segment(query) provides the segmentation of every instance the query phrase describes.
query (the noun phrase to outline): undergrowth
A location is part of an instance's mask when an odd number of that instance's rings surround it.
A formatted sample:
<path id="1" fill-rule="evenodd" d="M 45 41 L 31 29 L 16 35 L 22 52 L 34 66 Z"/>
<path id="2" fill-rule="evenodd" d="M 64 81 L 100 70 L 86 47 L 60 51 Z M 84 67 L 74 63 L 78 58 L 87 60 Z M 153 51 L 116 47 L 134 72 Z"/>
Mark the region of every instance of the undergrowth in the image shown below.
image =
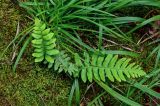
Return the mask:
<path id="1" fill-rule="evenodd" d="M 12 64 L 15 58 L 14 54 L 15 55 L 17 55 L 17 50 L 18 52 L 19 48 L 16 44 L 11 47 L 10 48 L 0 60 L 0 106 L 37 106 L 41 105 L 54 106 L 65 106 L 67 103 L 68 94 L 70 87 L 70 82 L 65 79 L 67 79 L 65 76 L 61 77 L 61 78 L 57 76 L 52 74 L 49 70 L 44 68 L 40 68 L 41 66 L 34 65 L 34 63 L 32 62 L 28 62 L 32 60 L 30 55 L 31 51 L 30 49 L 26 49 L 27 53 L 24 54 L 22 59 L 20 60 L 19 65 L 16 70 L 17 73 L 15 75 L 12 71 Z M 17 7 L 8 0 L 7 1 L 2 3 L 0 9 L 0 55 L 1 55 L 6 46 L 15 36 L 17 32 L 17 30 L 21 31 L 27 28 L 31 23 L 29 20 L 24 17 L 24 14 L 22 14 L 18 7 Z M 18 26 L 19 23 L 19 28 Z"/>
<path id="2" fill-rule="evenodd" d="M 47 94 L 46 89 L 47 88 L 54 85 L 54 83 L 48 83 L 55 80 L 50 77 L 45 77 L 45 75 L 52 75 L 58 77 L 57 73 L 70 78 L 72 83 L 70 93 L 66 91 L 62 92 L 64 94 L 62 100 L 68 93 L 68 102 L 64 104 L 69 106 L 74 105 L 105 106 L 109 101 L 111 105 L 124 105 L 122 106 L 131 105 L 135 106 L 148 105 L 159 105 L 160 94 L 158 90 L 160 82 L 159 79 L 159 73 L 160 71 L 159 66 L 160 54 L 159 39 L 160 15 L 158 15 L 160 6 L 160 2 L 156 0 L 114 0 L 116 1 L 106 0 L 101 1 L 97 0 L 47 0 L 46 2 L 33 0 L 28 1 L 18 1 L 18 5 L 23 8 L 29 13 L 25 16 L 32 22 L 29 27 L 17 34 L 10 43 L 3 51 L 1 54 L 1 61 L 4 60 L 5 52 L 12 46 L 20 47 L 17 55 L 14 51 L 12 56 L 13 66 L 13 74 L 15 78 L 20 78 L 16 76 L 19 71 L 17 70 L 20 65 L 21 61 L 28 59 L 31 66 L 39 66 L 42 68 L 35 67 L 34 72 L 32 68 L 27 73 L 32 76 L 34 80 L 37 86 L 33 86 L 34 89 L 32 93 L 32 87 L 28 86 L 27 85 L 33 84 L 27 81 L 28 77 L 24 77 L 24 84 L 20 84 L 20 86 L 25 86 L 30 87 L 29 92 L 23 97 L 29 97 L 26 95 L 32 95 L 34 99 L 30 98 L 25 104 L 38 105 L 42 103 L 48 106 L 50 102 L 54 104 L 54 100 L 44 101 L 37 98 L 40 96 L 50 98 L 50 94 Z M 98 96 L 90 97 L 86 102 L 86 93 L 91 92 Z M 149 13 L 142 13 L 140 12 L 133 13 L 134 9 L 140 9 L 142 8 Z M 83 84 L 88 86 L 84 92 L 84 88 L 80 89 Z M 44 78 L 44 85 L 38 81 Z M 18 95 L 20 91 L 17 88 L 15 95 Z M 24 58 L 25 55 L 30 58 Z M 37 75 L 38 79 L 34 79 Z M 20 98 L 18 103 L 21 103 Z M 4 75 L 2 73 L 2 80 Z M 109 96 L 111 100 L 107 99 Z M 39 74 L 44 77 L 38 76 Z M 151 13 L 155 11 L 157 13 Z M 28 66 L 24 66 L 25 69 Z M 15 87 L 19 87 L 19 85 L 15 86 Z"/>

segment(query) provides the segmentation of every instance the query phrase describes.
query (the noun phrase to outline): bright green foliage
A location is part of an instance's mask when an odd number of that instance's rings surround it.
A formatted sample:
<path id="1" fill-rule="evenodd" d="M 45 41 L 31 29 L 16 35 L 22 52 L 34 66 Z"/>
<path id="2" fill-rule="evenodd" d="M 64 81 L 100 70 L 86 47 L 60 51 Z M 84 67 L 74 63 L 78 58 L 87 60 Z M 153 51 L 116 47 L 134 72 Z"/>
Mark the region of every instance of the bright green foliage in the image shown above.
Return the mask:
<path id="1" fill-rule="evenodd" d="M 50 63 L 54 63 L 54 56 L 58 54 L 59 52 L 56 48 L 55 50 L 56 45 L 56 43 L 55 45 L 56 39 L 54 33 L 53 34 L 50 30 L 50 28 L 46 29 L 46 24 L 42 22 L 38 19 L 36 17 L 35 22 L 35 24 L 34 29 L 32 35 L 32 36 L 34 39 L 32 41 L 33 46 L 35 49 L 33 54 L 32 55 L 34 58 L 35 56 L 35 62 L 43 62 L 41 61 L 45 60 Z"/>
<path id="2" fill-rule="evenodd" d="M 132 60 L 130 59 L 124 58 L 118 59 L 118 56 L 116 55 L 109 54 L 106 56 L 102 56 L 95 54 L 91 55 L 91 57 L 88 53 L 84 53 L 84 57 L 85 57 L 83 65 L 79 57 L 80 56 L 77 56 L 75 57 L 76 63 L 82 66 L 81 69 L 81 78 L 85 83 L 88 79 L 91 83 L 95 77 L 96 80 L 102 81 L 106 81 L 106 77 L 107 78 L 113 82 L 116 80 L 120 82 L 122 81 L 126 81 L 126 77 L 129 78 L 137 78 L 146 74 L 139 65 L 135 65 L 135 63 L 128 63 Z"/>

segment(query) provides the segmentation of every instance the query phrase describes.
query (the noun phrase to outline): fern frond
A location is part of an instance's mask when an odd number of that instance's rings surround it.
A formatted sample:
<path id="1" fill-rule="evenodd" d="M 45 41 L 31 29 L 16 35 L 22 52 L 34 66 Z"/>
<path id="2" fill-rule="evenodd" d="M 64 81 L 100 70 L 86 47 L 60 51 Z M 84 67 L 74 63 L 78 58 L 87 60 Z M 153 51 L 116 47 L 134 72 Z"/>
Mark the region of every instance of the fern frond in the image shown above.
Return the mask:
<path id="1" fill-rule="evenodd" d="M 81 68 L 78 68 L 82 71 L 80 71 L 81 75 L 81 78 L 85 83 L 88 79 L 91 83 L 94 78 L 97 80 L 106 81 L 106 77 L 107 78 L 113 82 L 116 80 L 120 82 L 122 81 L 126 81 L 126 77 L 129 78 L 137 78 L 145 75 L 146 74 L 139 65 L 137 65 L 134 63 L 128 63 L 132 60 L 131 59 L 125 58 L 118 59 L 118 55 L 115 55 L 109 54 L 106 56 L 101 56 L 97 54 L 90 55 L 87 53 L 84 54 L 85 60 L 84 58 L 84 63 L 82 61 L 80 58 L 74 57 L 76 58 L 75 61 L 76 63 L 83 63 L 83 64 L 81 64 Z"/>
<path id="2" fill-rule="evenodd" d="M 58 73 L 61 73 L 63 70 L 66 74 L 67 72 L 70 76 L 74 76 L 74 77 L 78 76 L 78 69 L 76 65 L 69 61 L 72 59 L 68 56 L 68 54 L 63 51 L 61 51 L 56 57 L 55 59 L 54 68 L 55 71 L 58 71 Z"/>
<path id="3" fill-rule="evenodd" d="M 35 24 L 34 29 L 32 35 L 32 36 L 34 39 L 32 41 L 33 46 L 35 49 L 33 54 L 32 55 L 34 58 L 35 56 L 35 62 L 42 62 L 44 60 L 48 62 L 49 63 L 49 67 L 51 67 L 52 63 L 54 63 L 54 56 L 58 54 L 59 52 L 59 50 L 55 49 L 56 45 L 56 43 L 55 45 L 56 39 L 54 33 L 51 32 L 49 27 L 47 30 L 46 25 L 46 24 L 41 21 L 40 20 L 36 18 L 35 20 Z"/>

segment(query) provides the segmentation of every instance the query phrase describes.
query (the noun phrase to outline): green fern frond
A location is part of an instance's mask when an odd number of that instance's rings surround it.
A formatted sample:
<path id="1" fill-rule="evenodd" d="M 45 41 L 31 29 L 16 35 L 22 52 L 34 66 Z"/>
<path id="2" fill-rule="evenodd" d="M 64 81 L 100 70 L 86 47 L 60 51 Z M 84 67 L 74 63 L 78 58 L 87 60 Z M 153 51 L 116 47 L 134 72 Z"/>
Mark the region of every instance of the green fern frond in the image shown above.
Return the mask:
<path id="1" fill-rule="evenodd" d="M 80 70 L 81 78 L 85 83 L 88 79 L 91 83 L 95 77 L 96 80 L 106 81 L 106 77 L 107 78 L 113 82 L 116 80 L 120 82 L 122 81 L 126 81 L 126 77 L 129 78 L 137 78 L 145 75 L 146 74 L 139 65 L 137 65 L 134 63 L 128 63 L 132 60 L 131 59 L 125 58 L 118 59 L 118 55 L 115 55 L 109 54 L 106 56 L 102 56 L 95 54 L 91 55 L 91 56 L 87 53 L 84 54 L 85 59 L 84 60 L 84 64 L 82 61 L 79 57 L 80 56 L 75 56 L 75 62 L 80 65 L 81 65 L 81 68 L 79 68 Z"/>
<path id="2" fill-rule="evenodd" d="M 59 50 L 55 49 L 56 45 L 56 43 L 55 45 L 56 39 L 54 33 L 51 32 L 49 27 L 47 30 L 46 25 L 46 24 L 41 21 L 40 20 L 36 18 L 35 20 L 35 24 L 34 29 L 32 35 L 32 36 L 34 39 L 33 38 L 32 42 L 34 49 L 35 47 L 34 52 L 32 55 L 34 58 L 35 56 L 35 62 L 42 62 L 44 60 L 48 62 L 49 62 L 49 66 L 50 68 L 53 62 L 54 64 L 54 56 L 58 54 L 59 52 Z"/>
<path id="3" fill-rule="evenodd" d="M 55 59 L 54 68 L 55 71 L 59 71 L 57 72 L 60 73 L 63 71 L 66 73 L 67 73 L 71 76 L 77 77 L 78 75 L 78 67 L 74 64 L 71 62 L 70 63 L 71 58 L 67 55 L 68 54 L 63 51 L 61 51 L 56 57 Z"/>

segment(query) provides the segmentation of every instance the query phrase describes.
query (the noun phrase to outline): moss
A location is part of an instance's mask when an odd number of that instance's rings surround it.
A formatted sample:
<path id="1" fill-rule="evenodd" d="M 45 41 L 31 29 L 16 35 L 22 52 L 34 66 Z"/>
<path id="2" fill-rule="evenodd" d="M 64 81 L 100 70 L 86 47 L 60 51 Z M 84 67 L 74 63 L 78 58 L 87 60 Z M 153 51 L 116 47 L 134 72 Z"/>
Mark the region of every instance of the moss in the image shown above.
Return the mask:
<path id="1" fill-rule="evenodd" d="M 3 103 L 4 100 L 8 100 L 6 102 L 11 105 L 16 106 L 27 106 L 32 105 L 34 106 L 42 104 L 42 103 L 47 105 L 48 106 L 49 104 L 57 106 L 61 105 L 65 106 L 67 103 L 67 97 L 69 90 L 69 85 L 66 85 L 70 82 L 64 81 L 61 79 L 56 78 L 53 74 L 46 70 L 41 68 L 36 67 L 34 70 L 30 70 L 29 72 L 25 73 L 27 75 L 17 74 L 13 74 L 11 68 L 8 66 L 3 66 L 0 71 L 0 93 L 2 98 L 3 98 L 0 102 L 1 103 Z"/>

